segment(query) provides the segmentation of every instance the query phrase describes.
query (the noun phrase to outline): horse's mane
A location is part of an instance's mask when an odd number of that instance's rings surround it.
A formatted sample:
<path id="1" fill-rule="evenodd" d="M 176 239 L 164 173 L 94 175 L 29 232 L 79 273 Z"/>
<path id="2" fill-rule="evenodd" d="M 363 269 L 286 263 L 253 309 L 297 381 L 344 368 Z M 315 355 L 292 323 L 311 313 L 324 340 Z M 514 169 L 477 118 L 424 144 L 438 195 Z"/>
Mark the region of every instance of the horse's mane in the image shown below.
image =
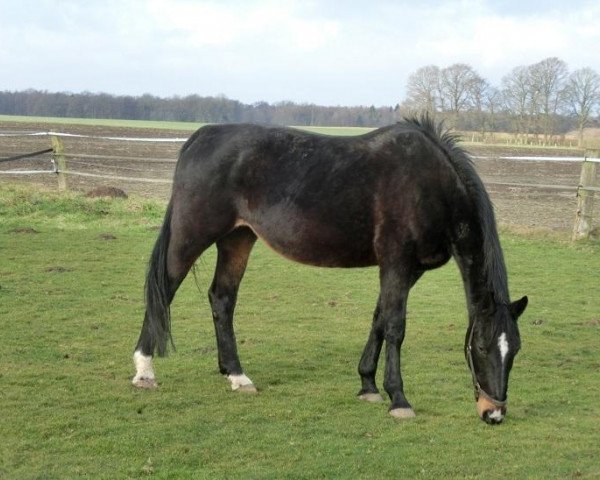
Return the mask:
<path id="1" fill-rule="evenodd" d="M 445 128 L 443 122 L 436 122 L 429 114 L 424 114 L 420 117 L 405 118 L 406 123 L 415 128 L 440 147 L 473 199 L 476 206 L 482 232 L 484 264 L 488 285 L 494 295 L 496 302 L 505 304 L 509 301 L 507 273 L 502 250 L 499 240 L 494 212 L 493 205 L 468 153 L 458 145 L 459 135 Z"/>

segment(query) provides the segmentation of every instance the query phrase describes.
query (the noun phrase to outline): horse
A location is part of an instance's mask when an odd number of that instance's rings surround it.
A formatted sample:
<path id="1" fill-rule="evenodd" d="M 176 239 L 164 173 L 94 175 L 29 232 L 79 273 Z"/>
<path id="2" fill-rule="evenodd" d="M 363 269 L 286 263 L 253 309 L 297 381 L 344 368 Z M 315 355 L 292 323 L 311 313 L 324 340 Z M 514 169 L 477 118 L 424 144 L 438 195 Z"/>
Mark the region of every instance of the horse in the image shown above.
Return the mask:
<path id="1" fill-rule="evenodd" d="M 358 365 L 361 387 L 357 397 L 368 402 L 384 402 L 375 380 L 380 355 L 385 340 L 385 366 L 383 386 L 390 400 L 389 413 L 399 419 L 416 416 L 404 393 L 400 356 L 404 335 L 408 292 L 426 271 L 443 266 L 453 256 L 459 268 L 466 292 L 468 324 L 465 340 L 465 357 L 472 376 L 478 416 L 488 424 L 500 423 L 505 419 L 509 373 L 521 344 L 517 320 L 528 304 L 527 296 L 510 303 L 506 267 L 499 239 L 492 203 L 468 153 L 458 145 L 458 137 L 428 115 L 410 118 L 359 136 L 327 136 L 289 128 L 244 124 L 210 125 L 201 127 L 183 144 L 175 170 L 170 201 L 149 261 L 145 285 L 145 315 L 133 358 L 136 372 L 131 383 L 140 388 L 156 388 L 153 355 L 164 356 L 172 345 L 170 307 L 177 290 L 197 259 L 210 245 L 217 244 L 216 270 L 208 293 L 216 335 L 219 371 L 229 380 L 232 391 L 256 393 L 257 389 L 241 367 L 233 325 L 237 294 L 253 246 L 258 238 L 287 259 L 314 266 L 351 268 L 378 266 L 380 287 L 369 336 Z"/>

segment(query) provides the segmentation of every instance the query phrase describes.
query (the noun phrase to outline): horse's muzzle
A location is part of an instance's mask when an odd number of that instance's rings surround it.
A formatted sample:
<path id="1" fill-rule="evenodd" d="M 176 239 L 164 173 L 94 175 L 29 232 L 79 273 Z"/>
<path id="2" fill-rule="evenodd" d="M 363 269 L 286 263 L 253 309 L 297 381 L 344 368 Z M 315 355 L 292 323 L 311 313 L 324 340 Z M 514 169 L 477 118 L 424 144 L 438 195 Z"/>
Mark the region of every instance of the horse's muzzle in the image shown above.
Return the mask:
<path id="1" fill-rule="evenodd" d="M 501 406 L 497 405 L 491 401 L 486 396 L 480 395 L 477 401 L 477 410 L 480 418 L 488 424 L 493 425 L 501 423 L 503 421 L 506 414 L 506 406 L 504 405 Z"/>

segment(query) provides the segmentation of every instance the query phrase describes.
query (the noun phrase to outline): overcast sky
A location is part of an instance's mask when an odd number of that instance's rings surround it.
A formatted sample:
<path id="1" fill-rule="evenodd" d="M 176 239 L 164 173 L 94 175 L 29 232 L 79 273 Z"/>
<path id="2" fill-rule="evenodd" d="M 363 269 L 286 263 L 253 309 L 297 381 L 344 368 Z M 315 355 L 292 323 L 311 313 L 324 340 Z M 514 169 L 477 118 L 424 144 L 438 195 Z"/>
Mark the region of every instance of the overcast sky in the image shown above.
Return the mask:
<path id="1" fill-rule="evenodd" d="M 307 0 L 87 0 L 73 1 L 43 0 L 0 0 L 0 90 L 38 89 L 51 91 L 92 92 L 139 95 L 146 93 L 164 97 L 189 94 L 222 95 L 245 102 L 289 100 L 327 105 L 395 105 L 403 100 L 408 76 L 420 67 L 430 64 L 444 67 L 457 62 L 470 64 L 478 73 L 495 85 L 514 67 L 534 63 L 553 55 L 565 61 L 571 71 L 588 66 L 600 73 L 600 0 L 466 0 L 462 1 L 376 0 L 347 1 Z"/>

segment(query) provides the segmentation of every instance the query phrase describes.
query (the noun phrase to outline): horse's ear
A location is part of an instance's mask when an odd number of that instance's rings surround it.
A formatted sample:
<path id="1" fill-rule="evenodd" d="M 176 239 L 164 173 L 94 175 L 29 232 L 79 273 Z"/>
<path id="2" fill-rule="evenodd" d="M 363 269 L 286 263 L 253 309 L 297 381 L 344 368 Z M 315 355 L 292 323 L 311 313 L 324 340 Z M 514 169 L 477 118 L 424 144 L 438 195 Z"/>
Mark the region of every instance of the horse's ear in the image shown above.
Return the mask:
<path id="1" fill-rule="evenodd" d="M 521 299 L 511 303 L 509 306 L 510 311 L 512 315 L 515 320 L 519 317 L 520 317 L 526 308 L 528 304 L 528 298 L 529 297 L 525 296 L 521 298 Z"/>

